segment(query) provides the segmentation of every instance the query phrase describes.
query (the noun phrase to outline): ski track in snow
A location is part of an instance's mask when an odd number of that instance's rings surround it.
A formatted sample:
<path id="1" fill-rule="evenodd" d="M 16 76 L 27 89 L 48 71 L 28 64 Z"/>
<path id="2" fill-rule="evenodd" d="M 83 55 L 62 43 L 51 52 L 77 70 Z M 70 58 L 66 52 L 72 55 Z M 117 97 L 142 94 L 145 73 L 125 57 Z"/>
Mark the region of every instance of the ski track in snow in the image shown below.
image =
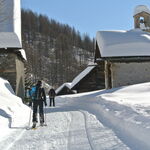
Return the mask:
<path id="1" fill-rule="evenodd" d="M 86 111 L 75 109 L 70 108 L 72 107 L 66 107 L 60 106 L 62 107 L 50 108 L 46 108 L 46 121 L 48 126 L 40 127 L 39 127 L 35 130 L 28 130 L 21 128 L 15 129 L 14 133 L 6 140 L 1 142 L 0 143 L 1 150 L 130 150 L 116 135 L 110 128 L 103 126 L 95 116 Z"/>
<path id="2" fill-rule="evenodd" d="M 12 138 L 7 139 L 6 143 L 5 144 L 6 148 L 5 146 L 4 150 L 10 150 L 11 148 L 11 146 L 12 148 L 14 144 L 20 139 L 21 139 L 21 138 L 23 135 L 25 131 L 25 129 L 21 130 L 23 131 L 18 132 L 14 132 L 12 136 L 10 137 Z M 4 146 L 1 146 L 1 150 L 3 147 Z M 7 145 L 9 146 L 6 146 Z"/>
<path id="3" fill-rule="evenodd" d="M 93 150 L 89 141 L 88 134 L 87 136 L 87 131 L 85 125 L 85 119 L 82 113 L 78 111 L 72 111 L 71 113 L 70 111 L 72 118 L 70 126 L 69 135 L 68 150 L 74 150 L 78 149 L 82 147 L 82 150 Z"/>

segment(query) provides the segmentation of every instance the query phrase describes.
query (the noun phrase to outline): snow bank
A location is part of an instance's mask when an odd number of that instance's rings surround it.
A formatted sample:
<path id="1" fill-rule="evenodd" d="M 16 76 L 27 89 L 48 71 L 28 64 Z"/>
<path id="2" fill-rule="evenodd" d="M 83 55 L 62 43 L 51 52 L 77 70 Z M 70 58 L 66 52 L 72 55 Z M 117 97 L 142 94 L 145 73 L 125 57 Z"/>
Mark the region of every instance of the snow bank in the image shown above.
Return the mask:
<path id="1" fill-rule="evenodd" d="M 101 122 L 106 126 L 107 126 L 112 129 L 121 140 L 132 149 L 135 150 L 142 150 L 140 149 L 148 150 L 150 149 L 150 145 L 149 141 L 150 137 L 150 83 L 141 83 L 143 84 L 139 84 L 122 87 L 118 88 L 114 88 L 110 90 L 104 90 L 87 93 L 77 94 L 65 96 L 62 96 L 58 97 L 58 101 L 60 97 L 62 102 L 63 98 L 65 104 L 67 99 L 68 103 L 67 105 L 68 105 L 72 106 L 77 109 L 80 110 L 85 110 L 89 112 L 94 114 L 98 119 Z"/>
<path id="2" fill-rule="evenodd" d="M 27 121 L 29 117 L 29 110 L 30 110 L 27 106 L 23 104 L 21 98 L 20 98 L 15 95 L 13 90 L 11 86 L 8 81 L 3 79 L 4 78 L 0 78 L 0 112 L 0 131 L 1 135 L 0 138 L 1 138 L 5 135 L 9 133 L 9 128 L 12 127 L 10 128 L 18 127 L 23 125 L 28 122 Z"/>

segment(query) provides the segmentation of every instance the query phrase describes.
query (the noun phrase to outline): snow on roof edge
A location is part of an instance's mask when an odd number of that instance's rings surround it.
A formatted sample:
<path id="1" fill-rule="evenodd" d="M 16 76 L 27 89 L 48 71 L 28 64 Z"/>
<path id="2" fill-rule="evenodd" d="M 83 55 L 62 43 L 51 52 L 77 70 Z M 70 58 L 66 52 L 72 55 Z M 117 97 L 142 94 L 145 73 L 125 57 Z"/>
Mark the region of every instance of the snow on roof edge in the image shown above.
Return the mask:
<path id="1" fill-rule="evenodd" d="M 150 42 L 150 33 L 143 31 L 139 29 L 134 29 L 127 31 L 123 30 L 105 31 L 97 31 L 96 38 L 96 42 L 98 46 L 100 51 L 101 57 L 121 57 L 128 56 L 126 57 L 133 56 L 150 56 L 150 50 L 149 52 Z"/>
<path id="2" fill-rule="evenodd" d="M 23 59 L 27 61 L 26 53 L 24 49 L 20 49 L 19 51 Z"/>
<path id="3" fill-rule="evenodd" d="M 73 79 L 71 86 L 71 89 L 79 82 L 88 74 L 96 67 L 96 65 L 92 66 L 94 65 L 90 66 L 89 66 L 84 70 L 77 76 Z"/>
<path id="4" fill-rule="evenodd" d="M 146 13 L 150 14 L 150 9 L 145 5 L 139 5 L 137 6 L 136 6 L 134 10 L 133 15 L 134 16 L 142 12 L 146 12 Z"/>
<path id="5" fill-rule="evenodd" d="M 22 44 L 19 39 L 17 34 L 14 32 L 0 32 L 0 48 L 6 48 L 4 49 L 11 48 L 20 48 L 21 49 L 22 48 Z"/>
<path id="6" fill-rule="evenodd" d="M 69 82 L 65 83 L 64 82 L 61 86 L 56 89 L 56 94 L 62 90 L 62 88 L 66 86 L 67 87 L 70 89 L 71 83 Z"/>

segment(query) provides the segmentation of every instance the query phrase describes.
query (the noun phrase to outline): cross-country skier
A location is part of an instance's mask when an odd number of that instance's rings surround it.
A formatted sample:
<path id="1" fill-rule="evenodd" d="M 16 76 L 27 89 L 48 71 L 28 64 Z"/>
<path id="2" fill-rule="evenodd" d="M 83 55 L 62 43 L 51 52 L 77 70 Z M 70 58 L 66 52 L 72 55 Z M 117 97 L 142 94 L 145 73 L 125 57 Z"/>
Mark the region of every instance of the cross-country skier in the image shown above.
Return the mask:
<path id="1" fill-rule="evenodd" d="M 45 91 L 43 87 L 42 86 L 42 81 L 38 81 L 35 87 L 33 87 L 34 92 L 32 93 L 33 105 L 33 118 L 32 122 L 33 120 L 33 126 L 31 127 L 35 128 L 36 127 L 37 119 L 37 112 L 39 108 L 40 123 L 40 124 L 42 127 L 44 123 L 44 119 L 43 106 L 43 101 L 46 107 L 47 106 L 46 99 Z"/>
<path id="2" fill-rule="evenodd" d="M 51 88 L 48 94 L 49 94 L 50 104 L 49 106 L 51 107 L 52 106 L 52 102 L 54 107 L 55 105 L 55 98 L 56 94 L 54 89 L 52 88 Z"/>

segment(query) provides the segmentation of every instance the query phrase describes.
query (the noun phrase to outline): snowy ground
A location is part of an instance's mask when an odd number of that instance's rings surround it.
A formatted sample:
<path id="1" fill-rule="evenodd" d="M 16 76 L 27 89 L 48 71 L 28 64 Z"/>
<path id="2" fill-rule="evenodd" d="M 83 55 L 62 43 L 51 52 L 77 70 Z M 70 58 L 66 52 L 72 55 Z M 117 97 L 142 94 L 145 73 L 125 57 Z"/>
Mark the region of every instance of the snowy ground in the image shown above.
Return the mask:
<path id="1" fill-rule="evenodd" d="M 12 129 L 8 128 L 9 134 L 5 135 L 0 135 L 0 146 L 1 150 L 150 150 L 150 102 L 150 83 L 145 83 L 136 85 L 108 90 L 98 91 L 87 93 L 64 96 L 56 97 L 56 108 L 45 108 L 46 116 L 46 120 L 47 126 L 39 127 L 35 130 L 26 130 L 28 123 L 29 114 L 23 119 L 26 120 L 26 124 L 20 120 L 20 125 L 22 122 L 22 125 L 15 126 L 11 125 Z M 1 116 L 0 122 L 3 122 L 2 117 Z M 7 124 L 2 123 L 3 125 L 2 127 Z"/>

